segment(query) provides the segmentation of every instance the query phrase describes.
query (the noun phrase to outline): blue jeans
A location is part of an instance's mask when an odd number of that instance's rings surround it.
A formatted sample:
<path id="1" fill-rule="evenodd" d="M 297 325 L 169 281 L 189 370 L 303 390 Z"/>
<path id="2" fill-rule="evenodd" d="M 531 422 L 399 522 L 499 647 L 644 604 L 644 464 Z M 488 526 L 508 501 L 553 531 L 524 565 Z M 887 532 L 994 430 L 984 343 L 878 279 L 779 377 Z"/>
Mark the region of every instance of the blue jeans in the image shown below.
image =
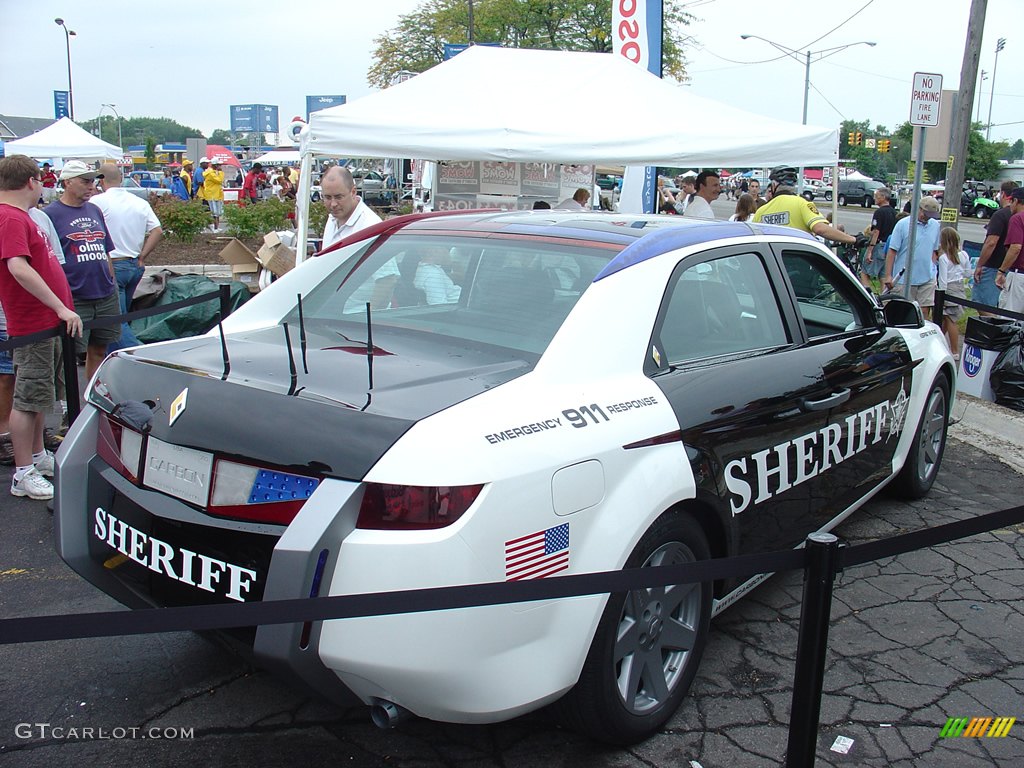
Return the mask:
<path id="1" fill-rule="evenodd" d="M 143 267 L 139 265 L 137 259 L 115 259 L 113 262 L 115 278 L 118 285 L 120 309 L 122 313 L 127 312 L 137 286 L 145 271 Z M 123 323 L 121 338 L 108 346 L 108 352 L 129 347 L 138 346 L 141 342 L 137 339 L 127 323 Z"/>
<path id="2" fill-rule="evenodd" d="M 972 283 L 972 299 L 977 302 L 988 305 L 992 307 L 998 307 L 1000 294 L 1000 290 L 995 284 L 995 279 L 998 272 L 998 268 L 983 267 L 979 283 Z"/>

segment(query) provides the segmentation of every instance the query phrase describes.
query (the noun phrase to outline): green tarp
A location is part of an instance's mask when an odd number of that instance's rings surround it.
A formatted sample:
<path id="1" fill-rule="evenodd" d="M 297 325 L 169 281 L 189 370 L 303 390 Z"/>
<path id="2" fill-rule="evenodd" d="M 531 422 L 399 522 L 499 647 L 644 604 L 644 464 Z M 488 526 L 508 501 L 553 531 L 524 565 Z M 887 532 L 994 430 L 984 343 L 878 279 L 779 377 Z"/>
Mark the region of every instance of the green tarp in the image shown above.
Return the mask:
<path id="1" fill-rule="evenodd" d="M 130 323 L 130 327 L 140 341 L 144 343 L 169 340 L 203 334 L 215 326 L 219 318 L 219 300 L 213 299 L 166 313 L 138 319 Z M 167 305 L 184 299 L 217 291 L 220 284 L 203 275 L 179 275 L 167 279 L 165 289 L 153 306 Z M 249 289 L 242 282 L 232 281 L 230 285 L 230 307 L 232 312 L 251 297 Z"/>

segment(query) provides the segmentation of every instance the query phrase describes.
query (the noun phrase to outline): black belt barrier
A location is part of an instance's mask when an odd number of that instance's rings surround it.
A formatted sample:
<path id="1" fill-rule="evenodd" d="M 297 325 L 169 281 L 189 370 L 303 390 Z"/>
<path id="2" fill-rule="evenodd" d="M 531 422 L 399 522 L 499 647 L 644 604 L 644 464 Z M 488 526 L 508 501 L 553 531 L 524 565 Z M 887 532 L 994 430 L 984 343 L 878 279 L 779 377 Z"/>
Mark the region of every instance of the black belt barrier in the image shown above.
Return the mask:
<path id="1" fill-rule="evenodd" d="M 233 604 L 224 604 L 4 619 L 0 620 L 0 645 L 65 639 L 205 630 L 435 611 L 610 593 L 663 586 L 743 577 L 802 568 L 806 571 L 796 660 L 786 768 L 814 765 L 832 589 L 836 574 L 846 568 L 1022 523 L 1024 519 L 1024 505 L 976 517 L 854 546 L 842 546 L 831 534 L 812 534 L 802 549 L 702 561 L 678 565 L 641 568 L 514 582 L 501 582 L 401 591 Z"/>

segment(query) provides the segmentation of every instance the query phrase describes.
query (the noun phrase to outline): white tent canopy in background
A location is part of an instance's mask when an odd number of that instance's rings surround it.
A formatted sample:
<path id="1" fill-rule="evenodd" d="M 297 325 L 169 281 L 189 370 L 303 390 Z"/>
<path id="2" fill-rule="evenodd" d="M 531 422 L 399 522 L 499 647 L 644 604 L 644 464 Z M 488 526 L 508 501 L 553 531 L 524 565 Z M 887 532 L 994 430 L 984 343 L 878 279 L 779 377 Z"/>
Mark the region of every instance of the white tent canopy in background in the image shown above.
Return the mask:
<path id="1" fill-rule="evenodd" d="M 436 161 L 509 161 L 689 167 L 813 166 L 834 165 L 838 162 L 838 130 L 790 123 L 760 116 L 697 96 L 671 81 L 662 80 L 618 55 L 474 46 L 408 81 L 349 103 L 314 112 L 301 135 L 302 170 L 298 200 L 300 260 L 305 251 L 311 157 L 316 156 L 344 157 L 413 158 Z"/>
<path id="2" fill-rule="evenodd" d="M 618 56 L 603 54 L 475 46 L 403 83 L 343 105 L 314 112 L 301 137 L 301 152 L 338 157 L 410 157 L 431 160 L 479 160 L 705 167 L 791 165 L 834 165 L 838 159 L 838 130 L 789 123 L 759 116 L 691 94 L 683 87 L 657 77 Z"/>
<path id="3" fill-rule="evenodd" d="M 256 158 L 253 162 L 258 162 L 262 165 L 296 164 L 300 162 L 300 152 L 295 149 L 288 149 L 286 150 L 274 150 L 266 153 Z"/>
<path id="4" fill-rule="evenodd" d="M 5 142 L 4 149 L 6 155 L 23 154 L 36 159 L 56 158 L 90 160 L 119 159 L 124 154 L 120 148 L 99 139 L 80 127 L 69 118 L 64 117 L 43 130 L 21 139 Z"/>

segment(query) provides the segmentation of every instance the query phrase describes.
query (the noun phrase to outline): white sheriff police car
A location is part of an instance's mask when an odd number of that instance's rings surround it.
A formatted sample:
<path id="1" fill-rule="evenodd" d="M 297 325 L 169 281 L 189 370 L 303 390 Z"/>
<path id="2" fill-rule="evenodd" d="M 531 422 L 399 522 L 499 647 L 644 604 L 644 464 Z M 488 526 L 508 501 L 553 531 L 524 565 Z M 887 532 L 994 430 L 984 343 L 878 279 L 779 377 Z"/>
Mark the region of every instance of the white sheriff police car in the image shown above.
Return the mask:
<path id="1" fill-rule="evenodd" d="M 888 484 L 910 498 L 927 493 L 939 470 L 953 394 L 954 366 L 936 326 L 923 321 L 917 305 L 897 298 L 881 307 L 829 251 L 794 229 L 665 217 L 547 211 L 413 216 L 382 222 L 289 273 L 224 321 L 224 332 L 121 351 L 106 360 L 88 387 L 86 408 L 61 448 L 56 483 L 57 545 L 63 558 L 90 582 L 130 607 L 324 596 L 539 578 L 700 560 L 797 547 L 811 531 L 830 529 Z M 600 739 L 625 744 L 654 734 L 676 710 L 696 673 L 712 618 L 757 579 L 487 607 L 254 628 L 239 634 L 263 665 L 292 675 L 338 701 L 354 695 L 384 720 L 406 711 L 441 721 L 480 723 L 507 719 L 557 701 L 568 722 Z"/>

